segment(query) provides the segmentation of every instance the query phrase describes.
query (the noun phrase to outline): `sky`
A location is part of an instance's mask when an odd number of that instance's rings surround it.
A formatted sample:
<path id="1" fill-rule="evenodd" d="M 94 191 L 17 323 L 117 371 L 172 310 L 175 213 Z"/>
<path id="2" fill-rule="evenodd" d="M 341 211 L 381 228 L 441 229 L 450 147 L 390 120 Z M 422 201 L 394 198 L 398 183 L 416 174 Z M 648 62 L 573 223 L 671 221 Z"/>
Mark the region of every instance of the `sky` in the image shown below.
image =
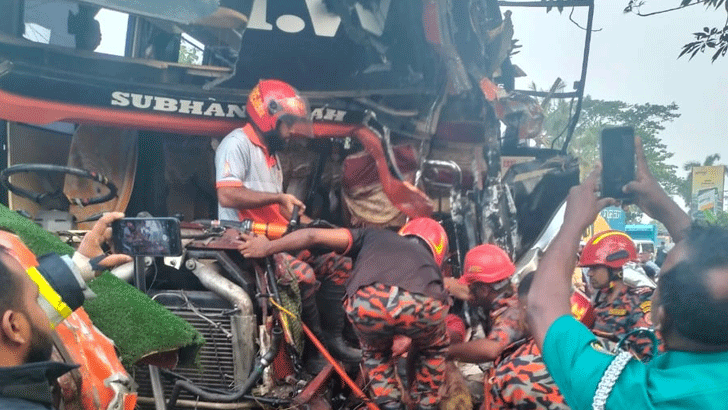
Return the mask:
<path id="1" fill-rule="evenodd" d="M 95 18 L 100 22 L 100 27 L 103 39 L 95 51 L 103 53 L 123 56 L 125 48 L 126 36 L 119 33 L 126 33 L 128 18 L 127 14 L 106 9 L 101 9 Z"/>
<path id="2" fill-rule="evenodd" d="M 725 142 L 728 132 L 728 56 L 711 63 L 709 54 L 700 54 L 691 60 L 685 57 L 677 59 L 683 44 L 693 40 L 692 32 L 701 31 L 704 26 L 722 27 L 726 20 L 726 10 L 706 9 L 702 6 L 696 6 L 669 13 L 646 17 L 622 13 L 627 0 L 596 0 L 593 29 L 586 83 L 586 93 L 596 99 L 619 100 L 629 103 L 668 104 L 672 102 L 677 103 L 681 117 L 668 124 L 659 136 L 675 156 L 668 162 L 678 166 L 692 160 L 702 161 L 708 154 L 719 153 L 723 164 L 728 164 L 728 146 Z M 527 73 L 528 77 L 518 80 L 517 88 L 526 88 L 533 80 L 540 89 L 548 89 L 557 77 L 561 77 L 570 87 L 580 76 L 585 32 L 569 21 L 570 8 L 560 13 L 554 9 L 548 13 L 542 8 L 503 7 L 511 10 L 515 36 L 523 48 L 512 60 Z M 658 10 L 657 6 L 668 8 L 678 5 L 680 0 L 648 0 L 641 12 L 645 13 Z M 576 8 L 573 18 L 583 27 L 587 26 L 586 8 Z"/>

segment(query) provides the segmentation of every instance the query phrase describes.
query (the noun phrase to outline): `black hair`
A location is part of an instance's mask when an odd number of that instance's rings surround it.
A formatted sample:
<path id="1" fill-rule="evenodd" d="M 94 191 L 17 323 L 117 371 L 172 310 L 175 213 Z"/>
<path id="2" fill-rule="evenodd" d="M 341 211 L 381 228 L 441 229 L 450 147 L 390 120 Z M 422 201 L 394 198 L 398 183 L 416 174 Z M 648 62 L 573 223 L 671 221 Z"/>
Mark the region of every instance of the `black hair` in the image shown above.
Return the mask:
<path id="1" fill-rule="evenodd" d="M 660 302 L 665 311 L 666 321 L 662 327 L 674 328 L 683 337 L 708 345 L 719 345 L 728 344 L 728 294 L 715 295 L 711 292 L 710 273 L 720 270 L 724 271 L 724 276 L 728 281 L 728 229 L 716 226 L 693 224 L 688 233 L 685 242 L 687 249 L 687 257 L 678 263 L 671 269 L 661 274 L 658 284 Z"/>
<path id="2" fill-rule="evenodd" d="M 519 282 L 517 291 L 519 296 L 517 297 L 522 298 L 527 296 L 530 290 L 533 280 L 536 271 L 531 271 L 523 276 Z"/>

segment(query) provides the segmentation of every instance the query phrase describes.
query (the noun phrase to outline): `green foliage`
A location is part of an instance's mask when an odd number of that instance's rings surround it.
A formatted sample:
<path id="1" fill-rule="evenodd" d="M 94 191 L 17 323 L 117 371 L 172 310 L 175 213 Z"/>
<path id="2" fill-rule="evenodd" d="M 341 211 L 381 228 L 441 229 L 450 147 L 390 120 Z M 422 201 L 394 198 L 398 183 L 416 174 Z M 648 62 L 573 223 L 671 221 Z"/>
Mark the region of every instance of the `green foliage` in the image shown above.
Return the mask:
<path id="1" fill-rule="evenodd" d="M 707 52 L 712 53 L 711 59 L 713 63 L 720 57 L 724 57 L 728 51 L 728 19 L 723 27 L 705 27 L 700 31 L 693 33 L 695 40 L 684 45 L 678 57 L 689 56 L 690 60 L 699 53 L 703 53 Z M 707 9 L 712 9 L 717 11 L 722 8 L 728 12 L 728 1 L 724 0 L 680 0 L 680 4 L 673 8 L 646 13 L 641 13 L 641 7 L 646 4 L 649 0 L 629 0 L 627 5 L 624 10 L 625 13 L 632 13 L 642 16 L 648 16 L 676 10 L 697 5 L 703 5 Z"/>
<path id="2" fill-rule="evenodd" d="M 680 116 L 677 104 L 662 105 L 646 103 L 642 104 L 630 104 L 625 102 L 600 100 L 587 96 L 584 100 L 578 123 L 568 149 L 569 153 L 580 159 L 583 177 L 599 160 L 599 140 L 603 127 L 626 125 L 634 127 L 636 136 L 641 138 L 649 165 L 653 173 L 668 193 L 677 195 L 684 181 L 677 175 L 678 167 L 664 162 L 674 155 L 660 139 L 659 134 L 664 129 L 664 125 Z M 544 129 L 551 139 L 559 139 L 567 125 L 570 111 L 570 104 L 562 99 L 549 103 L 545 109 L 546 119 L 544 123 Z"/>
<path id="3" fill-rule="evenodd" d="M 707 211 L 702 211 L 704 219 L 704 221 L 710 224 L 728 228 L 728 213 L 721 210 L 705 210 Z"/>
<path id="4" fill-rule="evenodd" d="M 179 50 L 179 55 L 178 62 L 182 64 L 199 65 L 202 58 L 202 51 L 190 44 L 185 41 L 182 41 Z"/>
<path id="5" fill-rule="evenodd" d="M 642 224 L 642 216 L 643 214 L 639 208 L 635 206 L 628 206 L 625 210 L 625 224 Z"/>

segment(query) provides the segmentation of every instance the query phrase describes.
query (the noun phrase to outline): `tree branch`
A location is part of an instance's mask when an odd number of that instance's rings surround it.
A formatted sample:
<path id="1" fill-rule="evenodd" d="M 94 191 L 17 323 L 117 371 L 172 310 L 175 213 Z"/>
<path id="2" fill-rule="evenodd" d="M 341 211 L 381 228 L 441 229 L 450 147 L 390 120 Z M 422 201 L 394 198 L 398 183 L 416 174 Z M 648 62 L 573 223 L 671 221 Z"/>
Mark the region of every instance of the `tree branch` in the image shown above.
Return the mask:
<path id="1" fill-rule="evenodd" d="M 661 10 L 644 14 L 639 11 L 640 7 L 641 9 L 641 4 L 637 6 L 637 10 L 634 14 L 641 17 L 646 17 L 670 12 L 675 11 L 699 4 L 705 4 L 708 0 L 702 0 L 697 2 L 668 9 Z M 627 12 L 631 12 L 633 10 L 628 7 Z"/>

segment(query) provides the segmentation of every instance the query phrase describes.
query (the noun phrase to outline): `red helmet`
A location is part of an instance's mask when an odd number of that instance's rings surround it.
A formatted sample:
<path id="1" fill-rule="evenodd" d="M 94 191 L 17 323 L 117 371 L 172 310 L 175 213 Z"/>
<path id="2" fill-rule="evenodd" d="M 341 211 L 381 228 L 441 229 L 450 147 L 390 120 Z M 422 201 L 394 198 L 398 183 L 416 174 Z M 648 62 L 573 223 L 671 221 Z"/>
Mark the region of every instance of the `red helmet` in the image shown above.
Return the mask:
<path id="1" fill-rule="evenodd" d="M 582 251 L 578 266 L 586 267 L 599 265 L 603 265 L 612 268 L 621 268 L 624 264 L 637 259 L 636 248 L 632 240 L 626 233 L 615 230 L 611 230 L 598 233 L 588 240 Z"/>
<path id="2" fill-rule="evenodd" d="M 279 120 L 289 116 L 295 119 L 309 121 L 309 110 L 305 99 L 301 97 L 297 90 L 287 83 L 277 80 L 260 80 L 256 86 L 250 92 L 246 106 L 246 110 L 250 120 L 255 124 L 262 133 L 267 133 L 275 130 Z"/>
<path id="3" fill-rule="evenodd" d="M 500 282 L 510 277 L 515 271 L 515 267 L 507 253 L 497 246 L 490 244 L 483 244 L 473 248 L 466 254 L 463 272 L 459 282 L 469 285 L 475 282 L 481 282 L 489 284 Z"/>
<path id="4" fill-rule="evenodd" d="M 441 266 L 448 252 L 448 238 L 446 232 L 439 223 L 434 220 L 429 218 L 422 217 L 416 218 L 406 223 L 399 231 L 399 235 L 406 236 L 417 236 L 427 243 L 431 251 L 438 266 Z"/>

